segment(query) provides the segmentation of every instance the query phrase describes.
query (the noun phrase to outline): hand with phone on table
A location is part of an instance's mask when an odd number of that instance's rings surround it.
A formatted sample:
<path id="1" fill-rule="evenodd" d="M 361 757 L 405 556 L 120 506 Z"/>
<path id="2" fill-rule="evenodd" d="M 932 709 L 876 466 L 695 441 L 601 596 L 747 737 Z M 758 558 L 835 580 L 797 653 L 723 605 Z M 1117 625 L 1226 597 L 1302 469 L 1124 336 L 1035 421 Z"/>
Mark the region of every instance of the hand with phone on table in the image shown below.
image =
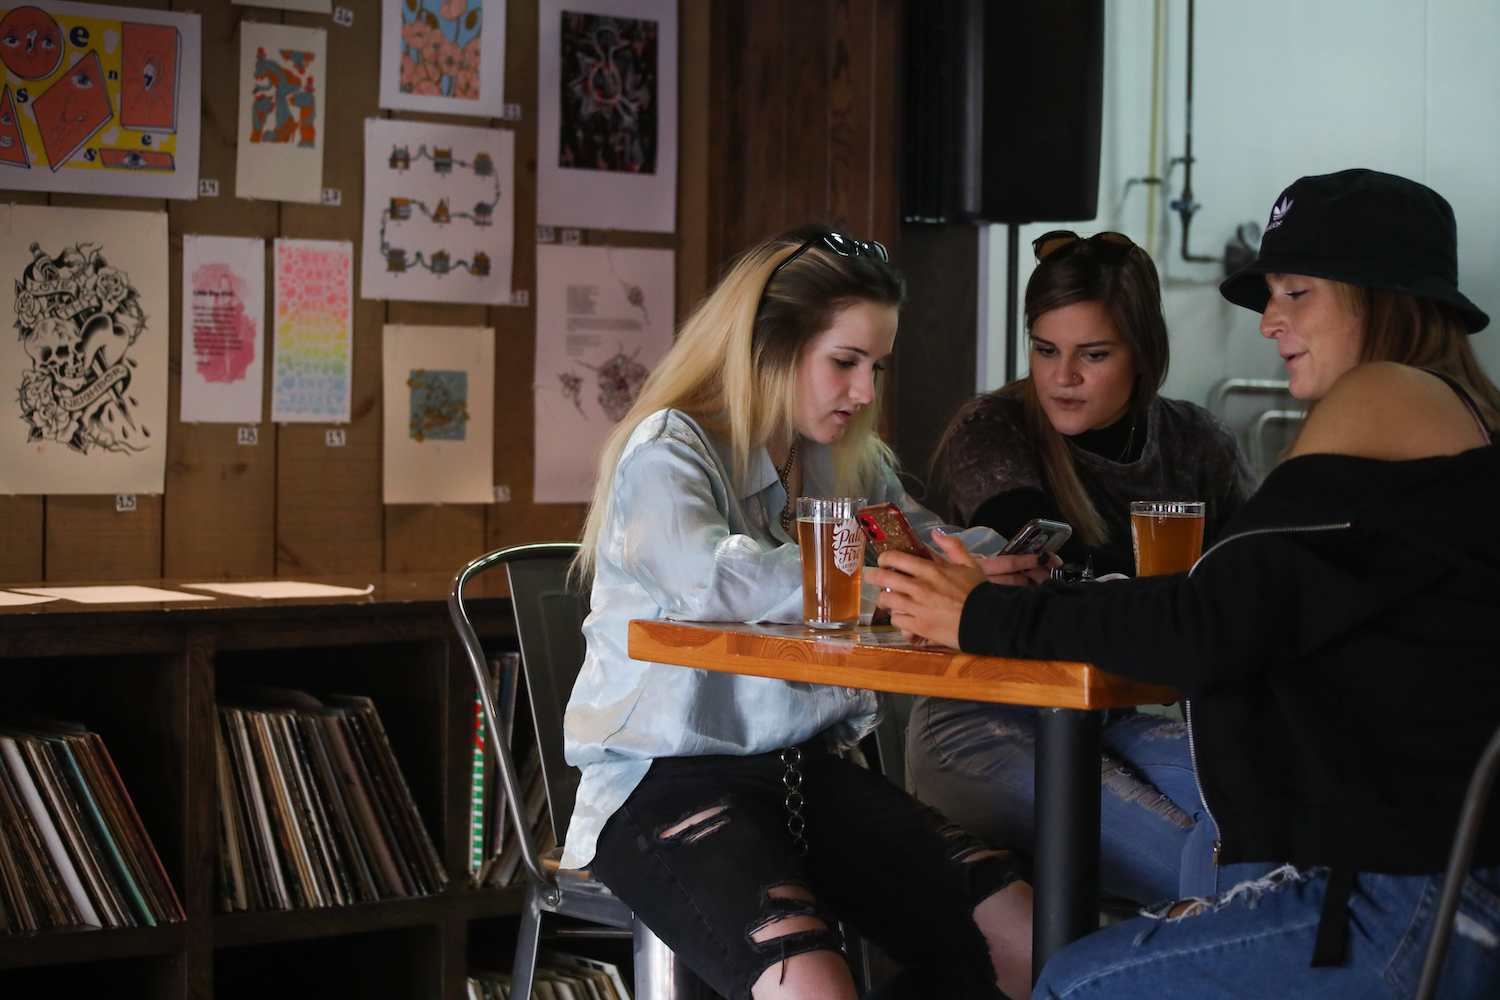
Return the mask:
<path id="1" fill-rule="evenodd" d="M 1003 585 L 1031 586 L 1048 578 L 1052 566 L 1061 564 L 1057 556 L 1049 553 L 1006 554 L 976 559 L 957 538 L 934 531 L 933 539 L 945 560 L 891 549 L 879 555 L 879 568 L 866 570 L 866 581 L 882 589 L 876 604 L 891 613 L 891 623 L 900 628 L 908 640 L 922 639 L 952 648 L 958 648 L 958 624 L 967 594 L 986 580 Z"/>

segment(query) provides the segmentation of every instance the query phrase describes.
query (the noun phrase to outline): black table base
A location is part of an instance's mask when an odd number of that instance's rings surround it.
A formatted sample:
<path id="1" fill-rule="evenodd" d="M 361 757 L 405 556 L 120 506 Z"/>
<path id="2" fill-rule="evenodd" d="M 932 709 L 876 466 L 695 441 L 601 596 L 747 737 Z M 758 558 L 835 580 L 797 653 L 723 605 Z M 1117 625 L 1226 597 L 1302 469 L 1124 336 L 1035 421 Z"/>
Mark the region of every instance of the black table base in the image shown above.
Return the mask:
<path id="1" fill-rule="evenodd" d="M 1099 928 L 1100 762 L 1103 712 L 1090 710 L 1043 708 L 1038 712 L 1035 766 L 1035 818 L 1036 846 L 1034 875 L 1033 982 L 1049 959 L 1067 944 Z"/>

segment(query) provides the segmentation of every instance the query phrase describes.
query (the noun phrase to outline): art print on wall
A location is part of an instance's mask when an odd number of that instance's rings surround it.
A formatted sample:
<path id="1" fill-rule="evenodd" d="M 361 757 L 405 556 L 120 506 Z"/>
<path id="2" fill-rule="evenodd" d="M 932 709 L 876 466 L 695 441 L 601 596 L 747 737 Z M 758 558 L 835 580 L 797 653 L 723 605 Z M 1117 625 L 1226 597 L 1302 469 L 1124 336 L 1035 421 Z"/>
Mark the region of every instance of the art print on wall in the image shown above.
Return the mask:
<path id="1" fill-rule="evenodd" d="M 476 128 L 387 119 L 365 120 L 365 186 L 361 292 L 362 298 L 504 304 L 510 302 L 514 227 L 514 132 L 504 129 Z"/>
<path id="2" fill-rule="evenodd" d="M 561 18 L 560 121 L 558 132 L 558 165 L 565 168 L 655 174 L 657 162 L 659 83 L 657 71 L 659 23 L 651 20 L 564 11 Z"/>
<path id="3" fill-rule="evenodd" d="M 538 163 L 537 221 L 543 225 L 662 232 L 675 232 L 678 95 L 677 90 L 677 6 L 675 0 L 541 0 L 539 31 Z"/>
<path id="4" fill-rule="evenodd" d="M 534 503 L 579 503 L 591 500 L 600 452 L 609 432 L 627 414 L 651 370 L 672 345 L 674 302 L 674 252 L 669 250 L 582 246 L 538 245 L 537 250 L 537 338 L 534 380 L 535 408 L 535 468 Z"/>
<path id="5" fill-rule="evenodd" d="M 276 239 L 274 246 L 274 277 L 275 319 L 273 335 L 272 422 L 348 423 L 352 372 L 353 245 L 346 241 Z"/>
<path id="6" fill-rule="evenodd" d="M 0 206 L 0 280 L 14 286 L 14 296 L 5 296 L 15 335 L 0 335 L 0 400 L 9 400 L 0 411 L 0 493 L 159 493 L 163 486 L 167 414 L 167 223 L 165 214 L 25 206 Z"/>
<path id="7" fill-rule="evenodd" d="M 255 424 L 261 420 L 263 395 L 265 272 L 265 241 L 259 238 L 184 235 L 182 264 L 181 381 L 180 421 Z"/>
<path id="8" fill-rule="evenodd" d="M 383 331 L 384 436 L 383 493 L 384 503 L 490 503 L 493 498 L 493 464 L 494 330 L 485 328 L 426 327 L 389 325 Z"/>
<path id="9" fill-rule="evenodd" d="M 322 172 L 327 80 L 326 30 L 244 21 L 240 24 L 241 44 L 239 130 L 237 138 L 236 193 L 237 197 L 320 203 L 322 196 Z"/>
<path id="10" fill-rule="evenodd" d="M 193 199 L 197 197 L 200 106 L 200 17 L 196 15 L 39 0 L 34 4 L 0 9 L 0 62 L 5 74 L 0 86 L 0 187 L 10 188 Z"/>
<path id="11" fill-rule="evenodd" d="M 504 0 L 383 0 L 380 81 L 380 107 L 487 117 L 504 117 L 503 93 L 506 9 Z"/>

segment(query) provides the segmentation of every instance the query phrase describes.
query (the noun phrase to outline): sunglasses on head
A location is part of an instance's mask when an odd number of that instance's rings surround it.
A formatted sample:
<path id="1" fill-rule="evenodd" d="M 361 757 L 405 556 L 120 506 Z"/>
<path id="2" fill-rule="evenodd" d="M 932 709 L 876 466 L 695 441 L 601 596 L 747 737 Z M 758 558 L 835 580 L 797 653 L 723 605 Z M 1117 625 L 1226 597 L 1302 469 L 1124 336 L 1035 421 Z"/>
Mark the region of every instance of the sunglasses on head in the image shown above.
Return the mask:
<path id="1" fill-rule="evenodd" d="M 887 250 L 881 243 L 874 241 L 860 241 L 846 235 L 834 232 L 811 237 L 778 264 L 767 278 L 767 287 L 779 272 L 811 248 L 820 244 L 823 248 L 845 257 L 867 257 L 884 263 L 889 261 Z"/>
<path id="2" fill-rule="evenodd" d="M 1032 244 L 1036 261 L 1041 262 L 1061 250 L 1075 247 L 1079 244 L 1087 244 L 1096 255 L 1105 260 L 1114 261 L 1121 259 L 1136 245 L 1130 238 L 1118 232 L 1106 231 L 1084 237 L 1074 232 L 1058 230 L 1046 233 L 1034 240 Z"/>

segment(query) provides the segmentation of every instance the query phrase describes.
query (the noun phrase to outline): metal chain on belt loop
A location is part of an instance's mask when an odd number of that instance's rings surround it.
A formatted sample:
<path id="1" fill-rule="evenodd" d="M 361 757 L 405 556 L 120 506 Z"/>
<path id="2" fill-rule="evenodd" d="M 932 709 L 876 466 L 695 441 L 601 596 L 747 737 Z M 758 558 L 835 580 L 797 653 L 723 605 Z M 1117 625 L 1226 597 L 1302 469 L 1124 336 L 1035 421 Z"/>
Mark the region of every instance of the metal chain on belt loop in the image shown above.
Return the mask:
<path id="1" fill-rule="evenodd" d="M 799 768 L 802 758 L 800 747 L 793 746 L 782 750 L 781 759 L 786 766 L 783 782 L 787 790 L 785 802 L 789 815 L 787 825 L 798 858 L 807 855 L 809 848 L 805 835 L 806 822 L 801 812 L 806 800 L 800 789 L 803 781 L 803 776 Z"/>

